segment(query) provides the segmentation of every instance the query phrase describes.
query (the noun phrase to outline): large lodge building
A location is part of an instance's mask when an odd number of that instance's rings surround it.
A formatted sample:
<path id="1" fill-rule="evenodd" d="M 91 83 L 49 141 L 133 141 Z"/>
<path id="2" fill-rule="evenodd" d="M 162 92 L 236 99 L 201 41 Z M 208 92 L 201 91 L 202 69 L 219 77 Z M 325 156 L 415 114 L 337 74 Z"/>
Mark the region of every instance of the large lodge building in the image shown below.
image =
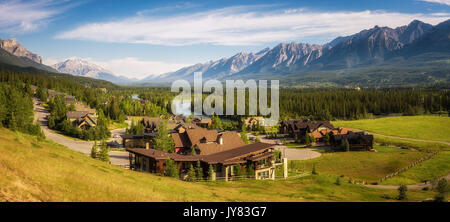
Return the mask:
<path id="1" fill-rule="evenodd" d="M 183 127 L 180 123 L 172 132 L 171 135 L 175 145 L 175 153 L 169 153 L 151 148 L 149 141 L 141 144 L 141 148 L 127 148 L 130 160 L 130 167 L 135 170 L 161 174 L 165 173 L 166 168 L 165 164 L 167 159 L 172 159 L 177 164 L 180 177 L 184 179 L 186 176 L 191 164 L 196 165 L 199 160 L 204 176 L 208 176 L 210 164 L 214 172 L 210 177 L 214 180 L 223 180 L 227 181 L 235 179 L 236 175 L 236 167 L 240 167 L 241 172 L 246 172 L 251 167 L 254 171 L 254 175 L 249 176 L 258 179 L 274 179 L 275 175 L 274 167 L 273 146 L 275 145 L 264 143 L 245 144 L 237 132 L 221 132 L 198 127 L 194 128 Z"/>

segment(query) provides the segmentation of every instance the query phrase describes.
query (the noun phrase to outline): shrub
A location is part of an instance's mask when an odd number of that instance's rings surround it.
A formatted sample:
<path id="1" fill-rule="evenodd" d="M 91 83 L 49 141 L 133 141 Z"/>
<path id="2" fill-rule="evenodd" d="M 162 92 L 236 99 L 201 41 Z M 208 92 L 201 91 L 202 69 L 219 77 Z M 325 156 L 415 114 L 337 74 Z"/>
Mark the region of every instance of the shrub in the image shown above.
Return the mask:
<path id="1" fill-rule="evenodd" d="M 313 175 L 317 175 L 318 174 L 316 170 L 315 164 L 313 164 L 312 173 Z"/>
<path id="2" fill-rule="evenodd" d="M 446 200 L 446 195 L 448 187 L 447 186 L 448 184 L 446 179 L 444 178 L 443 178 L 439 180 L 437 185 L 436 190 L 438 193 L 435 197 L 435 201 L 438 202 L 445 202 Z"/>
<path id="3" fill-rule="evenodd" d="M 337 177 L 336 180 L 335 184 L 337 185 L 341 185 L 340 177 Z"/>
<path id="4" fill-rule="evenodd" d="M 397 198 L 399 200 L 407 200 L 407 186 L 402 184 L 402 185 L 399 186 L 398 190 L 399 194 Z"/>

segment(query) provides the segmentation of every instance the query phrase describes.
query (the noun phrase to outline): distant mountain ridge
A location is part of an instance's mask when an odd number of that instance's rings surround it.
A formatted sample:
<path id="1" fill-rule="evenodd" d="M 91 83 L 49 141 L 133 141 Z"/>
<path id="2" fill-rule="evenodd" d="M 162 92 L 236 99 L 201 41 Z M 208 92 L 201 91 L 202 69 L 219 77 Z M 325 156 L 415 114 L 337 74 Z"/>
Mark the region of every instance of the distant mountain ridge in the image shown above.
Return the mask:
<path id="1" fill-rule="evenodd" d="M 113 83 L 120 84 L 128 83 L 134 81 L 125 77 L 113 75 L 111 71 L 105 69 L 97 65 L 81 59 L 77 58 L 72 58 L 56 64 L 50 66 L 62 73 L 66 73 L 79 76 L 94 78 L 109 81 Z"/>
<path id="2" fill-rule="evenodd" d="M 166 73 L 162 75 L 158 76 L 149 76 L 141 81 L 172 81 L 176 79 L 183 78 L 193 78 L 193 74 L 196 72 L 202 72 L 205 79 L 214 78 L 223 78 L 238 72 L 242 70 L 265 55 L 269 50 L 269 48 L 266 48 L 257 53 L 245 53 L 241 52 L 229 58 L 223 58 L 219 60 L 215 61 L 211 61 L 204 63 L 199 63 L 191 66 L 185 67 L 181 69 L 174 72 Z"/>
<path id="3" fill-rule="evenodd" d="M 193 72 L 203 72 L 203 77 L 207 79 L 213 78 L 221 80 L 227 78 L 236 79 L 265 78 L 275 76 L 281 78 L 285 76 L 300 76 L 304 73 L 331 70 L 337 70 L 364 67 L 383 64 L 389 59 L 398 56 L 408 57 L 408 53 L 417 55 L 426 52 L 432 52 L 437 51 L 450 53 L 449 42 L 448 20 L 435 26 L 414 19 L 410 24 L 396 28 L 382 27 L 377 26 L 349 36 L 338 37 L 325 45 L 314 45 L 306 43 L 281 43 L 271 49 L 267 48 L 255 54 L 251 53 L 239 53 L 231 57 L 186 67 L 179 70 L 154 77 L 149 77 L 141 81 L 164 82 L 170 82 L 176 79 L 192 79 Z M 239 64 L 237 67 L 229 64 Z"/>

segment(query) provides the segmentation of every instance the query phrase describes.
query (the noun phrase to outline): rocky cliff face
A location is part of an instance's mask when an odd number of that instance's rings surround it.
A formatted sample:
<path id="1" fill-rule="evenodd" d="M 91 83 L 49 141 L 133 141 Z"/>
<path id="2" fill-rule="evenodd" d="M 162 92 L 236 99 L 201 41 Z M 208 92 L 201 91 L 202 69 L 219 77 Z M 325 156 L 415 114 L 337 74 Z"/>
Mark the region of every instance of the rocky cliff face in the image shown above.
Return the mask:
<path id="1" fill-rule="evenodd" d="M 0 48 L 1 48 L 14 55 L 20 57 L 24 57 L 29 59 L 37 63 L 42 64 L 42 57 L 29 51 L 20 44 L 18 43 L 17 39 L 14 38 L 6 40 L 1 40 L 0 38 Z"/>

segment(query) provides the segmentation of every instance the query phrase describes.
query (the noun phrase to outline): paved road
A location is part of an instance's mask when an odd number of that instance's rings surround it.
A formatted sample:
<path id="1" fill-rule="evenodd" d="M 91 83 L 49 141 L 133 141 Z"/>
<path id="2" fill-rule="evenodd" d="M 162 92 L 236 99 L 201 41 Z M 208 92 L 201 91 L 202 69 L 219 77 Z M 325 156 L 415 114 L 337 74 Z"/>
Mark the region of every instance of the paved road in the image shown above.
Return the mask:
<path id="1" fill-rule="evenodd" d="M 48 125 L 46 117 L 50 114 L 42 105 L 37 105 L 41 102 L 33 98 L 35 113 L 34 117 L 35 121 L 39 121 L 41 125 L 41 129 L 42 129 L 47 139 L 51 140 L 57 143 L 67 147 L 70 149 L 80 152 L 86 155 L 90 155 L 91 148 L 94 144 L 94 142 L 79 140 L 71 138 L 61 135 L 50 129 L 49 130 Z M 127 152 L 114 151 L 109 152 L 111 164 L 116 165 L 129 165 L 128 156 Z"/>
<path id="2" fill-rule="evenodd" d="M 321 156 L 321 153 L 314 151 L 313 149 L 305 148 L 300 149 L 288 147 L 284 145 L 276 145 L 274 148 L 282 151 L 283 157 L 287 158 L 289 160 L 306 160 L 316 158 Z M 277 144 L 277 141 L 280 142 L 282 141 L 275 139 L 268 139 L 264 137 L 266 136 L 258 136 L 261 142 L 272 144 Z M 249 134 L 249 138 L 252 137 L 256 137 L 253 135 Z"/>
<path id="3" fill-rule="evenodd" d="M 353 128 L 347 128 L 355 132 L 362 131 L 364 131 L 368 133 L 369 134 L 386 137 L 391 138 L 406 140 L 414 141 L 419 142 L 435 143 L 439 143 L 447 145 L 450 145 L 450 142 L 440 141 L 433 140 L 429 140 L 419 139 L 411 138 L 396 136 L 386 135 L 372 132 L 365 130 Z"/>

